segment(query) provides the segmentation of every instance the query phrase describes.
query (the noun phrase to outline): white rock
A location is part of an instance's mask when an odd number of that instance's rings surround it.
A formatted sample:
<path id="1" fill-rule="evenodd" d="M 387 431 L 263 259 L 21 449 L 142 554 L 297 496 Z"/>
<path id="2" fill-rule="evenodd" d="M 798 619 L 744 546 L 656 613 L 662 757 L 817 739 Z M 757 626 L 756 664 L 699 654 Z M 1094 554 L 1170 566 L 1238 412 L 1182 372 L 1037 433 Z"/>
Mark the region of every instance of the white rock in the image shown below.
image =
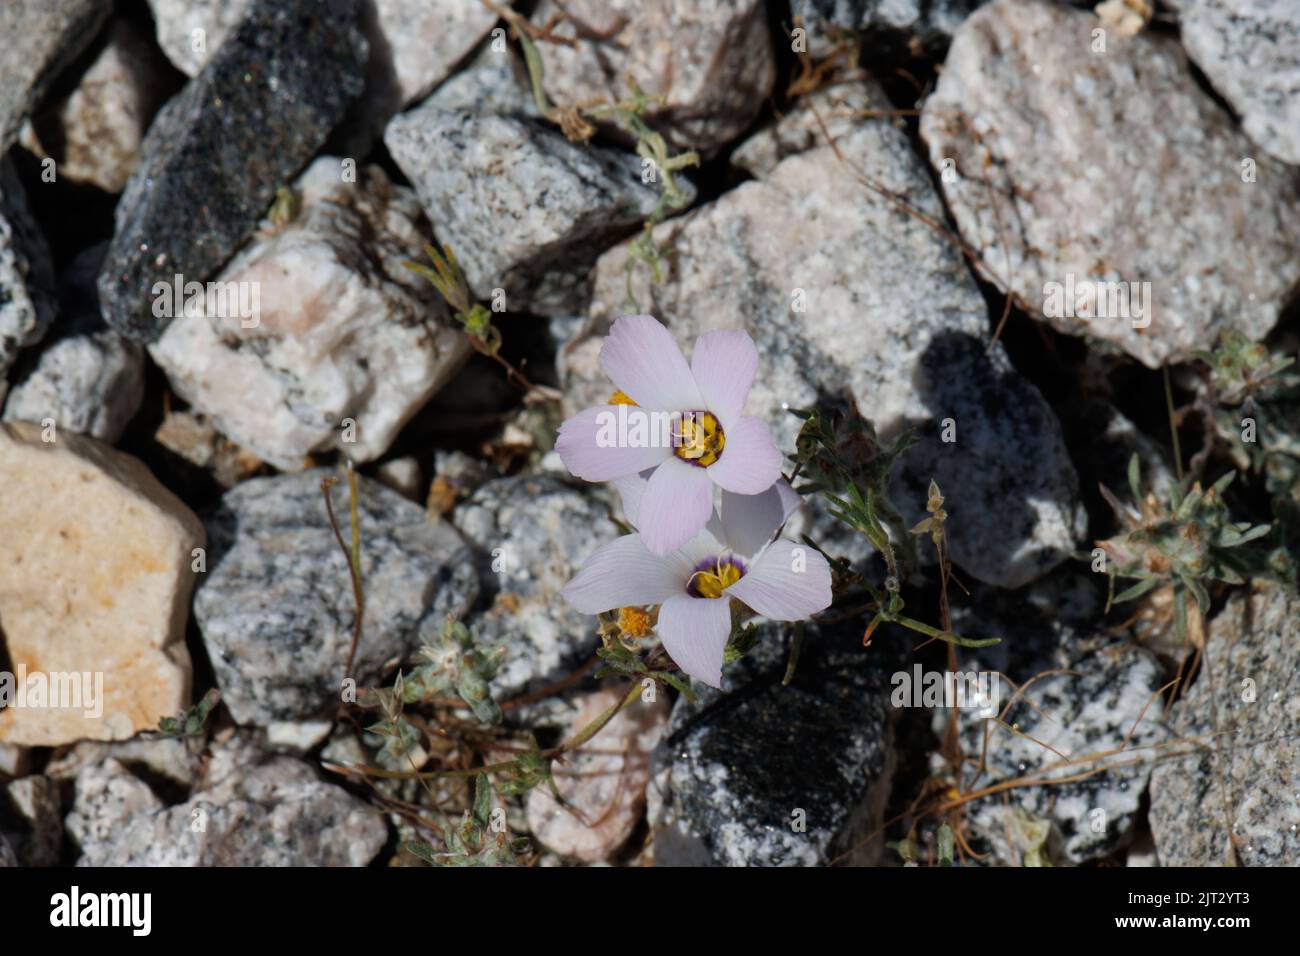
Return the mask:
<path id="1" fill-rule="evenodd" d="M 1183 46 L 1211 83 L 1241 117 L 1246 134 L 1275 157 L 1293 164 L 1300 164 L 1300 5 L 1293 0 L 1174 0 L 1178 11 Z"/>
<path id="2" fill-rule="evenodd" d="M 1300 280 L 1300 189 L 1293 169 L 1261 155 L 1250 176 L 1243 164 L 1258 152 L 1225 112 L 1199 89 L 1185 56 L 1173 39 L 1147 32 L 1131 38 L 1108 34 L 1104 53 L 1094 51 L 1094 15 L 1038 0 L 997 0 L 972 14 L 955 36 L 936 89 L 925 105 L 920 127 L 962 236 L 982 256 L 982 270 L 999 284 L 1005 275 L 1030 314 L 1042 314 L 1059 330 L 1111 342 L 1150 367 L 1189 358 L 1195 350 L 1212 347 L 1219 332 L 1232 327 L 1255 339 L 1270 331 Z M 1105 307 L 1085 311 L 1080 290 L 1098 291 L 1097 282 L 1107 282 Z M 1139 319 L 1123 306 L 1140 294 L 1145 308 Z"/>
<path id="3" fill-rule="evenodd" d="M 83 692 L 81 705 L 58 710 L 47 706 L 10 706 L 0 710 L 0 741 L 37 746 L 57 745 L 81 739 L 123 739 L 181 711 L 188 699 L 191 669 L 183 637 L 194 576 L 191 570 L 192 550 L 204 544 L 203 528 L 193 514 L 155 479 L 141 463 L 94 440 L 55 429 L 51 443 L 41 439 L 51 433 L 27 423 L 0 424 L 0 614 L 10 666 L 16 674 L 41 675 L 54 687 L 61 675 L 81 675 L 74 688 Z"/>
<path id="4" fill-rule="evenodd" d="M 744 131 L 771 93 L 776 74 L 766 7 L 760 0 L 542 0 L 531 18 L 536 25 L 547 25 L 556 15 L 564 14 L 553 34 L 573 41 L 572 45 L 541 43 L 545 90 L 558 106 L 583 106 L 597 101 L 622 102 L 633 95 L 626 82 L 630 78 L 647 94 L 665 98 L 645 112 L 646 121 L 676 147 L 710 153 Z"/>
<path id="5" fill-rule="evenodd" d="M 105 326 L 96 315 L 86 322 L 71 327 L 68 332 L 42 347 L 33 370 L 15 382 L 4 404 L 3 420 L 40 423 L 49 418 L 61 428 L 110 442 L 115 443 L 140 405 L 144 392 L 142 348 Z"/>
<path id="6" fill-rule="evenodd" d="M 590 741 L 565 757 L 564 765 L 555 769 L 555 783 L 563 802 L 558 803 L 547 786 L 539 786 L 530 791 L 527 803 L 527 818 L 530 831 L 548 850 L 589 863 L 605 860 L 624 844 L 641 818 L 649 775 L 649 758 L 667 723 L 667 707 L 661 698 L 649 703 L 640 699 L 619 713 Z M 587 727 L 624 697 L 618 690 L 603 690 L 585 697 L 578 715 L 565 734 L 566 739 Z"/>
<path id="7" fill-rule="evenodd" d="M 19 142 L 37 156 L 54 158 L 59 179 L 96 186 L 110 193 L 121 192 L 138 162 L 141 142 L 166 88 L 160 62 L 151 43 L 127 21 L 117 20 L 108 27 L 107 42 L 71 94 L 34 117 L 24 129 Z"/>
<path id="8" fill-rule="evenodd" d="M 308 453 L 337 447 L 359 463 L 381 456 L 410 416 L 451 377 L 470 350 L 464 335 L 452 329 L 432 284 L 403 266 L 428 241 L 421 230 L 419 206 L 412 191 L 392 184 L 376 166 L 359 170 L 357 183 L 340 182 L 340 160 L 321 156 L 297 182 L 302 211 L 279 232 L 261 236 L 227 266 L 215 282 L 240 284 L 260 301 L 260 317 L 179 316 L 149 349 L 179 395 L 210 417 L 223 433 L 262 459 L 284 469 L 299 469 Z"/>

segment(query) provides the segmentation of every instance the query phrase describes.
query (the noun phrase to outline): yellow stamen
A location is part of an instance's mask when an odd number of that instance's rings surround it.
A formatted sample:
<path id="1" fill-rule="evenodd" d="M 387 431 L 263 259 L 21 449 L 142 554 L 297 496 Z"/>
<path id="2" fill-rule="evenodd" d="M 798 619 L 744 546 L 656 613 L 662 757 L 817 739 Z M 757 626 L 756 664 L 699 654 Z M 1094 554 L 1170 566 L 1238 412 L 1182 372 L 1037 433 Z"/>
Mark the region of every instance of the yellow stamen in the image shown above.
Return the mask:
<path id="1" fill-rule="evenodd" d="M 606 404 L 619 405 L 627 405 L 636 406 L 637 404 L 631 397 L 621 390 L 616 390 L 608 400 Z"/>
<path id="2" fill-rule="evenodd" d="M 652 626 L 650 616 L 645 610 L 639 607 L 624 607 L 619 609 L 618 626 L 623 636 L 630 638 L 643 638 L 650 634 Z"/>
<path id="3" fill-rule="evenodd" d="M 724 563 L 719 561 L 714 564 L 713 570 L 698 571 L 693 574 L 688 583 L 688 588 L 700 597 L 707 598 L 721 598 L 725 589 L 738 581 L 742 576 L 739 568 L 729 562 Z"/>
<path id="4" fill-rule="evenodd" d="M 675 453 L 679 458 L 706 467 L 716 462 L 722 453 L 725 446 L 725 435 L 716 417 L 707 412 L 685 413 L 681 419 L 675 445 Z"/>

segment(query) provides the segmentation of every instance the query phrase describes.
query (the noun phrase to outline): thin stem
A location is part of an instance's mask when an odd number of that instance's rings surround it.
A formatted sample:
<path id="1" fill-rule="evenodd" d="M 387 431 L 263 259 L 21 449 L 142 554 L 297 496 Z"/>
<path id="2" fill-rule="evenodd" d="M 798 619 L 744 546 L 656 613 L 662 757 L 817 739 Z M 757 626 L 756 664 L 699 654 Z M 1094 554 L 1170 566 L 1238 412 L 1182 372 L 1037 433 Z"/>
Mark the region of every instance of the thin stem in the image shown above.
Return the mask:
<path id="1" fill-rule="evenodd" d="M 1162 367 L 1164 389 L 1169 419 L 1169 423 L 1177 480 L 1181 486 L 1184 476 L 1179 437 L 1169 367 L 1166 365 Z"/>

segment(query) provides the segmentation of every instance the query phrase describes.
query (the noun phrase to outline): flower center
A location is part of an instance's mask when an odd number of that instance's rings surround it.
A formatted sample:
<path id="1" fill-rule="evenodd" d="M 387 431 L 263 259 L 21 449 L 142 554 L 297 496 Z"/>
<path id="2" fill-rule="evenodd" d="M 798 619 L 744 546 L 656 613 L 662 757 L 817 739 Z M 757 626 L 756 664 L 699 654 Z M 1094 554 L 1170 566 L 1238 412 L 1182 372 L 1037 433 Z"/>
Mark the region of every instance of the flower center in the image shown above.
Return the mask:
<path id="1" fill-rule="evenodd" d="M 682 414 L 677 430 L 673 437 L 674 451 L 676 456 L 690 463 L 706 467 L 716 462 L 722 454 L 726 441 L 724 432 L 716 417 L 711 413 L 703 411 L 697 411 Z"/>
<path id="2" fill-rule="evenodd" d="M 745 567 L 739 559 L 731 556 L 723 557 L 719 556 L 702 562 L 691 575 L 687 583 L 687 590 L 692 596 L 700 598 L 721 598 L 725 589 L 738 581 L 745 573 Z"/>
<path id="3" fill-rule="evenodd" d="M 616 390 L 607 401 L 607 404 L 616 405 L 623 405 L 636 406 L 637 404 L 631 397 L 621 390 Z"/>

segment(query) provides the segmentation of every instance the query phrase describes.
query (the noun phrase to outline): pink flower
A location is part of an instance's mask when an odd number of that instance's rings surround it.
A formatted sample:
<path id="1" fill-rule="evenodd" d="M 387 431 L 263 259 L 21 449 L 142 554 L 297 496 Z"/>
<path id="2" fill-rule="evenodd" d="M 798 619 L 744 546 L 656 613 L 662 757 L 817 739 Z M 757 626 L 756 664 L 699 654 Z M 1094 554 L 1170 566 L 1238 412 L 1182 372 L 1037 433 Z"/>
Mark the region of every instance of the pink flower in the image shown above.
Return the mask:
<path id="1" fill-rule="evenodd" d="M 561 424 L 555 448 L 571 473 L 591 482 L 608 481 L 645 473 L 649 478 L 642 503 L 641 535 L 647 550 L 663 556 L 687 543 L 705 525 L 713 511 L 713 486 L 746 497 L 767 491 L 780 476 L 782 459 L 764 420 L 741 414 L 757 369 L 758 353 L 749 335 L 739 330 L 710 332 L 698 337 L 689 366 L 669 331 L 650 315 L 619 317 L 605 339 L 600 354 L 602 368 L 618 389 L 612 403 L 584 410 Z"/>
<path id="2" fill-rule="evenodd" d="M 657 630 L 667 652 L 684 672 L 714 687 L 720 686 L 722 658 L 732 630 L 731 599 L 735 600 L 773 621 L 800 621 L 828 607 L 832 599 L 830 566 L 815 549 L 772 537 L 800 502 L 800 496 L 781 480 L 759 495 L 739 495 L 723 490 L 720 512 L 711 512 L 705 527 L 682 548 L 664 556 L 652 554 L 643 541 L 647 505 L 653 483 L 634 477 L 617 482 L 629 520 L 643 530 L 600 546 L 561 592 L 578 611 L 593 614 L 628 606 L 660 605 Z"/>

